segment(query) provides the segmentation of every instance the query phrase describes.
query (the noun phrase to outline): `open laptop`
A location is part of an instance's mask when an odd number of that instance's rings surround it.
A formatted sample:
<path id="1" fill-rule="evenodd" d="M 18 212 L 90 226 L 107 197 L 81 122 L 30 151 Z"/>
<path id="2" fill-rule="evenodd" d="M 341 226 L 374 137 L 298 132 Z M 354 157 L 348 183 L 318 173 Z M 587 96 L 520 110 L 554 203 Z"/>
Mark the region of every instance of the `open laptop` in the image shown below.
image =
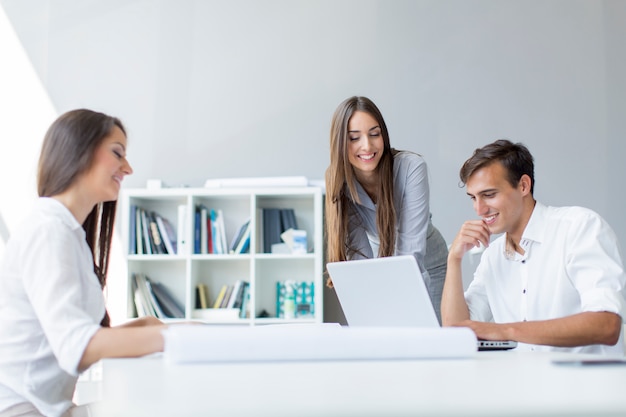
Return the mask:
<path id="1" fill-rule="evenodd" d="M 440 327 L 422 275 L 413 255 L 399 256 L 328 263 L 327 268 L 332 280 L 339 301 L 349 326 L 379 326 Z M 511 349 L 517 346 L 517 341 L 494 341 L 478 340 L 478 350 L 502 350 Z"/>

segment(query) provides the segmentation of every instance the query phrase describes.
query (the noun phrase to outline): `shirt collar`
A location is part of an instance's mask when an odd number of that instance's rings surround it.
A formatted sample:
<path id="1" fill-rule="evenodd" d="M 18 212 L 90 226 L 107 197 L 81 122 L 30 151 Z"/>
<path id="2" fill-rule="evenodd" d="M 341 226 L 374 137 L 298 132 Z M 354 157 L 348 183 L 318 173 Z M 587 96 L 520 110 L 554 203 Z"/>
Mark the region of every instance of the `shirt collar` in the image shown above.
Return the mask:
<path id="1" fill-rule="evenodd" d="M 72 214 L 69 209 L 56 199 L 49 197 L 40 197 L 37 202 L 37 205 L 45 212 L 53 214 L 59 218 L 64 224 L 68 226 L 71 230 L 82 229 L 82 225 L 80 225 L 76 219 Z"/>
<path id="2" fill-rule="evenodd" d="M 545 237 L 546 225 L 546 206 L 536 200 L 534 209 L 523 233 L 522 236 L 521 242 L 528 240 L 540 243 L 544 241 Z"/>
<path id="3" fill-rule="evenodd" d="M 525 262 L 529 257 L 532 245 L 535 241 L 540 243 L 545 239 L 546 221 L 545 214 L 546 210 L 545 206 L 538 202 L 535 202 L 535 206 L 520 240 L 519 245 L 524 251 L 524 256 L 514 251 L 511 255 L 507 253 L 507 239 L 505 239 L 504 248 L 504 255 L 507 259 L 512 260 Z"/>

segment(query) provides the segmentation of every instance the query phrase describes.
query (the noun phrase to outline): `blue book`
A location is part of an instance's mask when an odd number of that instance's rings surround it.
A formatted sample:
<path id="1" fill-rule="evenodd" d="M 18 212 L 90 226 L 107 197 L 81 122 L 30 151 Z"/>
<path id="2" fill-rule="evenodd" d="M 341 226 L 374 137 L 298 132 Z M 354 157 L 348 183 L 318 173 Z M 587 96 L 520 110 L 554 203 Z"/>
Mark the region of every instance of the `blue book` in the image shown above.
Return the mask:
<path id="1" fill-rule="evenodd" d="M 200 230 L 201 224 L 201 218 L 200 207 L 196 206 L 195 212 L 194 231 L 194 253 L 198 254 L 201 253 L 201 228 Z"/>

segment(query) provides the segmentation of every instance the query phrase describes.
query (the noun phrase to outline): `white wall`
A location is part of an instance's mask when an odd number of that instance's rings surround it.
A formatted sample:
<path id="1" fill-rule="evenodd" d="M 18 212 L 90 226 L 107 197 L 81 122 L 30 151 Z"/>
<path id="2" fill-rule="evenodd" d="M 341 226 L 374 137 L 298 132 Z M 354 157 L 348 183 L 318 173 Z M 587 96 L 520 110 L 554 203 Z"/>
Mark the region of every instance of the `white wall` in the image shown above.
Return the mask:
<path id="1" fill-rule="evenodd" d="M 128 125 L 131 161 L 136 173 L 126 181 L 126 186 L 143 186 L 148 178 L 160 178 L 168 184 L 200 186 L 209 177 L 299 175 L 321 179 L 328 162 L 328 133 L 331 114 L 342 99 L 355 94 L 369 96 L 380 106 L 390 130 L 392 145 L 424 154 L 430 168 L 433 220 L 450 242 L 463 220 L 474 215 L 464 190 L 458 187 L 458 168 L 475 148 L 502 137 L 526 143 L 536 158 L 536 197 L 549 205 L 584 205 L 600 212 L 613 226 L 624 246 L 626 239 L 625 199 L 623 191 L 626 121 L 626 49 L 626 2 L 618 0 L 591 1 L 587 0 L 263 0 L 81 0 L 1 0 L 58 112 L 83 105 L 119 116 Z"/>

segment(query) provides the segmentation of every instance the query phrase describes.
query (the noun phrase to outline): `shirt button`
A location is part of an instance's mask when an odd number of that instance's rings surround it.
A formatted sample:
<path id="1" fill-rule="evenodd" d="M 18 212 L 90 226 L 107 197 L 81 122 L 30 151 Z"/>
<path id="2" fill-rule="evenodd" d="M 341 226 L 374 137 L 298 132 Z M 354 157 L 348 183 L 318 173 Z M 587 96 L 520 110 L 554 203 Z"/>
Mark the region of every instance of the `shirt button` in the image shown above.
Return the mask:
<path id="1" fill-rule="evenodd" d="M 522 262 L 521 260 L 522 264 L 525 264 L 526 260 L 522 260 Z"/>

